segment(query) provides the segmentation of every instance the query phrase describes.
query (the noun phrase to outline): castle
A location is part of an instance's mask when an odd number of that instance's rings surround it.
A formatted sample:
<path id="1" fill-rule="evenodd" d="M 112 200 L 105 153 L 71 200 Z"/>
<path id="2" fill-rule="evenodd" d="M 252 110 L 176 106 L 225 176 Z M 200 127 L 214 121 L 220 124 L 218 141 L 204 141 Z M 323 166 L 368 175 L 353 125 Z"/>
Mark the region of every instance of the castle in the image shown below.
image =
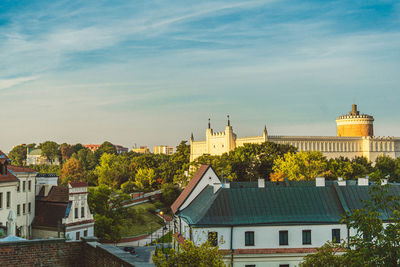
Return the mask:
<path id="1" fill-rule="evenodd" d="M 357 109 L 357 105 L 353 104 L 352 109 L 348 114 L 337 117 L 336 121 L 337 125 L 337 136 L 269 136 L 265 126 L 261 136 L 247 137 L 238 138 L 236 134 L 234 133 L 228 115 L 228 122 L 224 132 L 214 132 L 211 127 L 209 118 L 205 141 L 195 141 L 192 133 L 190 141 L 191 152 L 190 157 L 190 162 L 204 154 L 217 155 L 221 155 L 247 143 L 252 143 L 259 144 L 268 141 L 280 144 L 286 144 L 294 146 L 300 151 L 321 151 L 328 159 L 342 156 L 351 158 L 362 156 L 373 162 L 380 155 L 386 155 L 395 158 L 400 156 L 400 137 L 380 137 L 374 136 L 373 125 L 374 119 L 372 115 L 361 114 Z"/>

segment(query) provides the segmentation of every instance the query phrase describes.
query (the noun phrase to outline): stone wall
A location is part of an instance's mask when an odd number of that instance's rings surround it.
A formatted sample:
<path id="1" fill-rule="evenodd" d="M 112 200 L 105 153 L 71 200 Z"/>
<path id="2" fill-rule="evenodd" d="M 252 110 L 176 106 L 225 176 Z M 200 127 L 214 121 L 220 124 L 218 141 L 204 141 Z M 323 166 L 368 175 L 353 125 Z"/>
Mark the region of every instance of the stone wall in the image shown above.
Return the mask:
<path id="1" fill-rule="evenodd" d="M 67 242 L 63 239 L 47 239 L 45 240 L 32 240 L 3 243 L 0 242 L 0 266 L 11 266 L 28 267 L 35 266 L 45 267 L 49 266 L 72 267 L 97 267 L 101 266 L 116 267 L 126 267 L 134 266 L 134 263 L 129 263 L 129 259 L 121 259 L 120 252 L 123 256 L 126 253 L 115 247 L 115 255 L 112 247 L 108 248 L 96 242 L 89 242 L 81 241 Z M 131 257 L 129 255 L 124 257 Z"/>

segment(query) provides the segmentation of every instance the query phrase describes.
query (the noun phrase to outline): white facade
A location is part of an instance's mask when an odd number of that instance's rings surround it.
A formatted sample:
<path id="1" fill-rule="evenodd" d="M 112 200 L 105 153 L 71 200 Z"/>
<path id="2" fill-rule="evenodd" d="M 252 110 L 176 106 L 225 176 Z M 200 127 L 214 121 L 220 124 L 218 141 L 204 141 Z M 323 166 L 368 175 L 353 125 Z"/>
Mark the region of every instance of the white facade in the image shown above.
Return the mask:
<path id="1" fill-rule="evenodd" d="M 36 172 L 12 172 L 20 181 L 0 183 L 0 192 L 2 204 L 0 210 L 0 222 L 2 226 L 6 226 L 7 220 L 7 216 L 12 209 L 16 216 L 16 234 L 24 238 L 31 238 L 31 226 L 35 213 L 35 178 Z"/>

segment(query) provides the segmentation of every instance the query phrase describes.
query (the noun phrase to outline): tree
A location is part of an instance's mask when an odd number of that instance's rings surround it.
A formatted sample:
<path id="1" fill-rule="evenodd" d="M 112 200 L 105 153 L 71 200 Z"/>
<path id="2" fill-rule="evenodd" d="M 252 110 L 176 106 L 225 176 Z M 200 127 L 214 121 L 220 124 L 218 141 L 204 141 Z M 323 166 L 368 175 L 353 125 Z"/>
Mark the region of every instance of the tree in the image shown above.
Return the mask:
<path id="1" fill-rule="evenodd" d="M 375 165 L 375 171 L 377 171 L 384 176 L 388 178 L 390 182 L 398 182 L 400 179 L 396 171 L 396 160 L 395 160 L 388 156 L 384 155 L 381 155 L 376 158 Z"/>
<path id="2" fill-rule="evenodd" d="M 23 166 L 24 165 L 26 161 L 27 151 L 26 145 L 21 144 L 21 145 L 16 146 L 9 152 L 8 156 L 11 160 L 12 165 L 21 166 Z"/>
<path id="3" fill-rule="evenodd" d="M 72 181 L 82 181 L 84 177 L 84 170 L 81 164 L 78 160 L 74 158 L 69 158 L 64 164 L 61 170 L 61 173 L 60 178 L 63 184 L 65 185 Z"/>
<path id="4" fill-rule="evenodd" d="M 170 183 L 166 183 L 162 185 L 161 189 L 162 193 L 161 196 L 161 200 L 164 204 L 164 205 L 168 207 L 172 205 L 175 200 L 176 200 L 180 193 L 180 191 L 174 184 Z"/>
<path id="5" fill-rule="evenodd" d="M 96 159 L 98 159 L 99 160 L 104 153 L 112 154 L 116 154 L 116 150 L 113 144 L 107 141 L 104 142 L 104 143 L 99 146 L 99 147 L 95 152 Z"/>
<path id="6" fill-rule="evenodd" d="M 390 184 L 381 186 L 381 181 L 378 179 L 369 189 L 369 199 L 365 200 L 363 208 L 352 210 L 346 214 L 342 222 L 346 223 L 348 229 L 352 229 L 354 234 L 348 237 L 348 241 L 344 241 L 339 245 L 327 244 L 314 255 L 307 256 L 301 267 L 317 266 L 399 266 L 400 262 L 400 199 L 396 189 L 391 190 Z M 339 249 L 342 253 L 341 256 L 336 253 Z M 387 225 L 384 225 L 383 217 L 386 219 Z M 337 263 L 336 265 L 332 265 L 332 263 Z"/>
<path id="7" fill-rule="evenodd" d="M 51 162 L 49 163 L 53 163 L 55 159 L 56 159 L 60 156 L 59 145 L 56 143 L 52 141 L 47 141 L 45 142 L 40 144 L 39 148 L 41 149 L 41 156 L 45 157 Z"/>
<path id="8" fill-rule="evenodd" d="M 60 150 L 61 158 L 63 162 L 67 160 L 71 157 L 74 152 L 73 146 L 72 146 L 68 144 L 64 143 L 60 145 Z"/>
<path id="9" fill-rule="evenodd" d="M 302 151 L 297 153 L 292 153 L 290 152 L 284 155 L 279 157 L 275 160 L 273 170 L 276 172 L 284 173 L 286 177 L 290 180 L 314 180 L 318 176 L 324 176 L 327 172 L 327 161 L 320 151 Z"/>
<path id="10" fill-rule="evenodd" d="M 132 177 L 132 174 L 129 169 L 129 158 L 123 155 L 119 155 L 104 153 L 100 159 L 100 165 L 95 168 L 95 173 L 98 177 L 98 183 L 103 184 L 117 188 L 123 183 L 129 180 L 130 177 Z"/>
<path id="11" fill-rule="evenodd" d="M 134 192 L 138 189 L 137 188 L 134 182 L 130 180 L 122 184 L 121 185 L 121 191 L 126 194 L 129 194 Z"/>
<path id="12" fill-rule="evenodd" d="M 157 267 L 189 266 L 208 267 L 212 266 L 215 267 L 222 267 L 226 266 L 221 255 L 218 250 L 218 246 L 214 247 L 208 241 L 199 246 L 194 245 L 192 241 L 189 240 L 184 242 L 181 246 L 179 251 L 175 251 L 174 249 L 171 249 L 167 256 L 159 251 L 152 257 L 153 261 Z"/>
<path id="13" fill-rule="evenodd" d="M 92 170 L 96 167 L 97 161 L 95 156 L 93 152 L 87 148 L 83 148 L 78 151 L 72 154 L 72 156 L 80 161 L 82 165 L 85 170 Z"/>
<path id="14" fill-rule="evenodd" d="M 137 188 L 142 190 L 147 189 L 151 190 L 152 189 L 152 185 L 155 183 L 156 179 L 155 173 L 153 169 L 144 168 L 140 168 L 137 172 L 135 176 L 135 180 L 134 182 Z"/>
<path id="15" fill-rule="evenodd" d="M 129 196 L 112 189 L 105 185 L 100 185 L 96 188 L 89 188 L 88 202 L 90 209 L 94 214 L 95 222 L 95 235 L 101 239 L 117 242 L 121 239 L 122 224 L 123 220 L 128 218 L 132 219 L 135 215 L 122 205 L 123 203 L 129 199 Z"/>

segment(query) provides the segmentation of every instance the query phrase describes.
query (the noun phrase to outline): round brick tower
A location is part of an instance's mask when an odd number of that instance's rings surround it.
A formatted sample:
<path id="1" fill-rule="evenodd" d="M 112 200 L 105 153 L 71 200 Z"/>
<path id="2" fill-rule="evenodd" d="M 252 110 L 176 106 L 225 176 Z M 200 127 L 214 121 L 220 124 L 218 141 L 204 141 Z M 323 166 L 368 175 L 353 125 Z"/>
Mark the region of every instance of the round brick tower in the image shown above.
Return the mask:
<path id="1" fill-rule="evenodd" d="M 373 136 L 373 123 L 374 119 L 372 115 L 362 114 L 357 110 L 357 105 L 353 104 L 352 109 L 348 114 L 337 117 L 337 136 L 345 136 L 349 137 L 354 136 Z"/>

